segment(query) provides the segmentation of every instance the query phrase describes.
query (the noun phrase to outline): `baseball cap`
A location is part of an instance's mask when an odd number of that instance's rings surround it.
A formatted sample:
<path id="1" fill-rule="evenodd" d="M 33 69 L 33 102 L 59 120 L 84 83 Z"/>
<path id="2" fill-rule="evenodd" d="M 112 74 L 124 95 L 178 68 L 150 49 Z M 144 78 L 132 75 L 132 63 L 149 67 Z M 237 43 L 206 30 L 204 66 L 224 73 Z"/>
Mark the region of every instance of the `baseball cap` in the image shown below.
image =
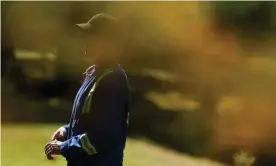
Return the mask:
<path id="1" fill-rule="evenodd" d="M 86 23 L 76 24 L 76 27 L 83 32 L 85 32 L 82 34 L 87 35 L 91 34 L 102 35 L 108 37 L 116 37 L 120 34 L 121 30 L 121 27 L 119 19 L 109 14 L 105 13 L 100 13 L 95 15 L 91 18 Z"/>

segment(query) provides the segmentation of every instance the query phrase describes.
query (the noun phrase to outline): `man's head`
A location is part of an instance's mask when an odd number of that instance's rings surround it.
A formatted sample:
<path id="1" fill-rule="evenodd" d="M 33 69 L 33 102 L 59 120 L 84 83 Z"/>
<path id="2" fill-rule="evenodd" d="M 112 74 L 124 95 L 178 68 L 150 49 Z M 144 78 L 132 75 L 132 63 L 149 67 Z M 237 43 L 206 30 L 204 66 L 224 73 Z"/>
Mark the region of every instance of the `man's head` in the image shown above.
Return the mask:
<path id="1" fill-rule="evenodd" d="M 123 38 L 121 34 L 122 30 L 122 27 L 120 22 L 117 18 L 105 13 L 95 14 L 87 23 L 80 24 L 76 24 L 77 28 L 81 30 L 83 32 L 85 44 L 86 46 L 86 54 L 90 56 L 90 55 L 96 58 L 116 58 L 117 54 L 121 54 L 120 53 L 122 46 L 122 38 Z"/>

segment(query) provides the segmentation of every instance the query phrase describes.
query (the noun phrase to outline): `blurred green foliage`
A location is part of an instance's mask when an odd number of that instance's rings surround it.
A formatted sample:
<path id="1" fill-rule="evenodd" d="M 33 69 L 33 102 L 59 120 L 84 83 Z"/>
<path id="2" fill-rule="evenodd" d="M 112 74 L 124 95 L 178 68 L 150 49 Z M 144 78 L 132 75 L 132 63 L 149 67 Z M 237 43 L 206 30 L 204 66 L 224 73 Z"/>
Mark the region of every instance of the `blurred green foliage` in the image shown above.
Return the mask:
<path id="1" fill-rule="evenodd" d="M 228 25 L 233 26 L 237 30 L 239 35 L 249 37 L 254 37 L 270 33 L 272 32 L 275 33 L 276 27 L 276 3 L 272 1 L 254 1 L 234 2 L 236 1 L 230 2 L 226 2 L 223 1 L 219 2 L 212 2 L 216 13 L 221 20 L 220 20 Z"/>

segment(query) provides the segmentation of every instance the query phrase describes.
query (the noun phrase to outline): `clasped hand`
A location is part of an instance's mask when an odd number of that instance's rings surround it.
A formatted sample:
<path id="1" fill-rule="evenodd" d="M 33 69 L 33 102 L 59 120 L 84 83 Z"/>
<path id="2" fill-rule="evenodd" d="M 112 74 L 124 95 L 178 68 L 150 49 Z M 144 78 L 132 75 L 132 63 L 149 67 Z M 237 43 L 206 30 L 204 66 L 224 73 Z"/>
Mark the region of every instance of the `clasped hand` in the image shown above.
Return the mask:
<path id="1" fill-rule="evenodd" d="M 51 139 L 51 141 L 46 144 L 44 149 L 46 156 L 48 160 L 53 160 L 55 159 L 51 156 L 54 155 L 58 155 L 62 154 L 60 152 L 60 146 L 62 143 L 62 141 L 65 141 L 66 135 L 66 129 L 63 127 L 62 127 L 58 129 L 53 135 Z"/>

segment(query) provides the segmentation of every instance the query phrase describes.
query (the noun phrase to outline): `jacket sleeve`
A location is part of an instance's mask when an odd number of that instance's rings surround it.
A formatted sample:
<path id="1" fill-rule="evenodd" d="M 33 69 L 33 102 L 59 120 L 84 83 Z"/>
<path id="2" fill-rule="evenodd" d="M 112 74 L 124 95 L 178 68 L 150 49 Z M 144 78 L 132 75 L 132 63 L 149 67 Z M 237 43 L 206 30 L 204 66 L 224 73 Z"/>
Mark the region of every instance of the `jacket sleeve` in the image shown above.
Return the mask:
<path id="1" fill-rule="evenodd" d="M 124 106 L 124 102 L 126 95 L 125 86 L 121 78 L 115 74 L 111 73 L 104 77 L 96 88 L 93 97 L 89 113 L 85 114 L 86 118 L 87 128 L 87 132 L 76 136 L 62 143 L 61 148 L 61 153 L 64 157 L 88 155 L 92 155 L 97 153 L 106 151 L 113 148 L 118 144 L 118 140 L 120 136 L 120 131 L 125 119 Z"/>

